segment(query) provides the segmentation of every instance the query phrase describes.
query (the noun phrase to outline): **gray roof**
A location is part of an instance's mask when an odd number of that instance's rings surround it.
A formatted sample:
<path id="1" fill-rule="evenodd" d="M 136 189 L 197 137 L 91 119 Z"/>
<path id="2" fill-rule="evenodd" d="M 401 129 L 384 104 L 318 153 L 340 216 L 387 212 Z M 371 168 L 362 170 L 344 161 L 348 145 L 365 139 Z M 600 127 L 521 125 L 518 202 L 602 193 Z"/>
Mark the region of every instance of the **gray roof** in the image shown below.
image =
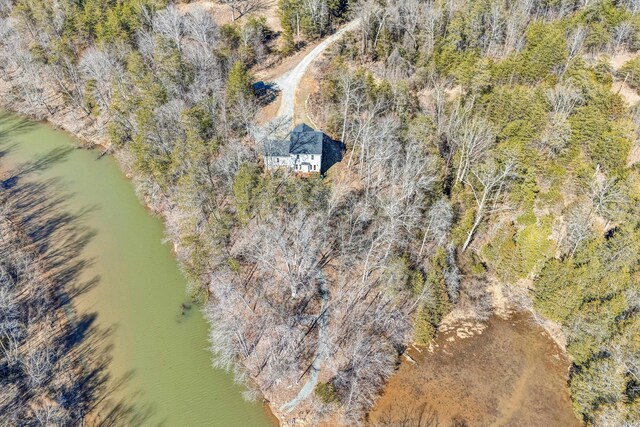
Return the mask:
<path id="1" fill-rule="evenodd" d="M 269 140 L 265 145 L 265 154 L 271 156 L 286 156 L 289 154 L 322 154 L 323 142 L 325 137 L 324 133 L 317 131 L 305 124 L 300 124 L 292 130 L 287 139 L 283 140 Z"/>
<path id="2" fill-rule="evenodd" d="M 323 145 L 324 135 L 322 132 L 316 131 L 310 131 L 296 132 L 294 128 L 294 132 L 290 133 L 290 145 L 289 150 L 291 154 L 321 154 Z"/>
<path id="3" fill-rule="evenodd" d="M 290 144 L 288 140 L 268 140 L 265 144 L 265 155 L 270 156 L 289 156 L 289 144 Z"/>
<path id="4" fill-rule="evenodd" d="M 311 132 L 314 132 L 315 130 L 309 126 L 303 123 L 298 125 L 292 130 L 292 133 Z"/>

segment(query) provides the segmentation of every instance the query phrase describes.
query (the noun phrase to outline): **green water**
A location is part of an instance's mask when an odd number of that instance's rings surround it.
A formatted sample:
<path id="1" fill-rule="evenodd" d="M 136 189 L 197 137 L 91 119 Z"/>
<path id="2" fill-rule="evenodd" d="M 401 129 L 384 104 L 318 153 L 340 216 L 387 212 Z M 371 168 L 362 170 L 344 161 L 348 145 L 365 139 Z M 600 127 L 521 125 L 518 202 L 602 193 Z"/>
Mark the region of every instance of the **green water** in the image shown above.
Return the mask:
<path id="1" fill-rule="evenodd" d="M 122 175 L 116 162 L 108 156 L 99 158 L 99 151 L 75 149 L 37 173 L 31 179 L 42 180 L 61 179 L 65 189 L 69 194 L 68 209 L 73 212 L 95 207 L 83 220 L 98 233 L 85 248 L 84 255 L 96 261 L 85 273 L 86 277 L 100 276 L 100 283 L 77 302 L 81 310 L 97 312 L 100 326 L 112 327 L 113 359 L 109 369 L 114 378 L 132 373 L 132 377 L 119 393 L 131 403 L 150 406 L 152 414 L 143 425 L 185 426 L 273 426 L 263 405 L 245 402 L 241 396 L 242 389 L 234 384 L 230 374 L 211 367 L 207 338 L 207 326 L 197 308 L 182 316 L 181 304 L 185 301 L 185 282 L 168 245 L 162 243 L 163 233 L 161 221 L 147 212 L 137 199 L 131 183 Z M 0 162 L 4 170 L 45 155 L 53 150 L 79 145 L 71 136 L 43 124 L 26 122 L 17 127 L 21 120 L 13 116 L 1 116 L 0 121 L 0 148 L 5 152 Z"/>

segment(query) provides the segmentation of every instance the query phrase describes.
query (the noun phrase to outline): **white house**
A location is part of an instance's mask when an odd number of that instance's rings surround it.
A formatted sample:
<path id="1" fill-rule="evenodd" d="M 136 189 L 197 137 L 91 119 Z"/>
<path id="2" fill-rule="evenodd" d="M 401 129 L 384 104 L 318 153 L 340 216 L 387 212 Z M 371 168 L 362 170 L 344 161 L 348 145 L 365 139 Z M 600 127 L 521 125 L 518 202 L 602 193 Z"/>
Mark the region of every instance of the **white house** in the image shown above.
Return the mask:
<path id="1" fill-rule="evenodd" d="M 332 140 L 322 132 L 317 131 L 305 124 L 300 124 L 294 128 L 284 140 L 270 140 L 265 143 L 264 150 L 264 160 L 266 169 L 269 170 L 280 168 L 287 168 L 296 172 L 303 173 L 324 173 L 334 162 L 329 161 L 335 157 L 335 156 L 328 153 L 331 149 Z"/>

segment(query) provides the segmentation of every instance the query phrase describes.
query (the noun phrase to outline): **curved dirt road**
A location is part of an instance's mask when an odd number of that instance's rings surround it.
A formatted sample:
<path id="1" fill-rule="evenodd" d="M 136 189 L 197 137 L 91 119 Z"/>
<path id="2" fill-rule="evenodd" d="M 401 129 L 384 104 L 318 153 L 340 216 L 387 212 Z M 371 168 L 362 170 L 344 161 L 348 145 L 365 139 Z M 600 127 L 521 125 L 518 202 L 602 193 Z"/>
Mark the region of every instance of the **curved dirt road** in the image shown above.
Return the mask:
<path id="1" fill-rule="evenodd" d="M 360 21 L 357 19 L 352 21 L 323 41 L 301 60 L 293 69 L 279 77 L 274 82 L 281 91 L 281 101 L 277 117 L 294 117 L 294 112 L 295 96 L 298 86 L 309 66 L 315 59 L 321 55 L 326 48 L 341 37 L 344 33 L 356 28 Z"/>
<path id="2" fill-rule="evenodd" d="M 309 378 L 297 394 L 295 398 L 281 406 L 280 410 L 286 413 L 291 412 L 301 401 L 305 399 L 313 392 L 318 381 L 320 370 L 322 366 L 326 336 L 326 328 L 328 320 L 329 293 L 327 287 L 326 280 L 324 275 L 321 270 L 318 277 L 320 284 L 319 289 L 322 303 L 320 313 L 317 319 L 318 325 L 318 341 L 315 355 L 310 372 Z"/>

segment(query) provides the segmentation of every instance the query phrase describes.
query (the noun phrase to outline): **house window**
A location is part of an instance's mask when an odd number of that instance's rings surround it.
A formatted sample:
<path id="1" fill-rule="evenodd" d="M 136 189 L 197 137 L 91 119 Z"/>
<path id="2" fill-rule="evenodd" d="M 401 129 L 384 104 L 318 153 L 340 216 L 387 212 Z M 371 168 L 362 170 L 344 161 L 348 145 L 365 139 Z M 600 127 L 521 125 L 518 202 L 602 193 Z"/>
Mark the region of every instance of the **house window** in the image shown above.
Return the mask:
<path id="1" fill-rule="evenodd" d="M 313 165 L 313 169 L 315 172 L 316 168 L 316 165 Z"/>
<path id="2" fill-rule="evenodd" d="M 311 155 L 311 160 L 314 160 L 314 155 Z"/>
<path id="3" fill-rule="evenodd" d="M 280 159 L 278 158 L 276 158 L 276 163 L 280 163 Z"/>
<path id="4" fill-rule="evenodd" d="M 300 155 L 298 153 L 296 156 L 297 161 L 298 160 L 300 159 Z"/>

